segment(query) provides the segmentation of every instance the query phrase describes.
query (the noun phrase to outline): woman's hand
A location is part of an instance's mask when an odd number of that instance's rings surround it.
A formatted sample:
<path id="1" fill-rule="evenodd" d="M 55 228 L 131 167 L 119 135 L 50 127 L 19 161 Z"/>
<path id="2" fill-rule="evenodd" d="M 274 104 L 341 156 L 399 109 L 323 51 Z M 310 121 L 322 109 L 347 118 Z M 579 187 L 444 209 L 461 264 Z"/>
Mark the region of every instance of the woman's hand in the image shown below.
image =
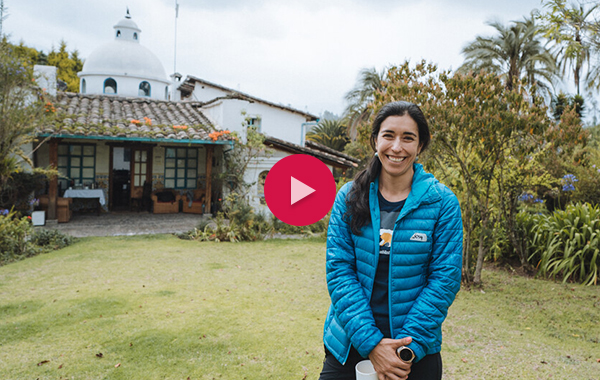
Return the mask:
<path id="1" fill-rule="evenodd" d="M 369 357 L 378 375 L 379 380 L 406 380 L 410 371 L 412 363 L 407 363 L 398 358 L 396 351 L 397 348 L 408 345 L 413 339 L 409 337 L 397 340 L 385 338 L 381 340 L 379 344 L 373 349 L 369 355 Z"/>

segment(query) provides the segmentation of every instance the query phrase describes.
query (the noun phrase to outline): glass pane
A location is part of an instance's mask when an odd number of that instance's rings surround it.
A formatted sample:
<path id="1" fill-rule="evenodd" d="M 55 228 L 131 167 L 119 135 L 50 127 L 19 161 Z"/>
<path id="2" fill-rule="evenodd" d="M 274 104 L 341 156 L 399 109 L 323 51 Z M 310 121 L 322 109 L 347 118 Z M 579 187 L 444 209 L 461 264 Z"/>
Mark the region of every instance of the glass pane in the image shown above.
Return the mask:
<path id="1" fill-rule="evenodd" d="M 197 155 L 197 149 L 189 149 L 187 154 L 188 158 L 195 158 Z"/>
<path id="2" fill-rule="evenodd" d="M 177 169 L 177 178 L 183 178 L 181 179 L 185 178 L 185 169 Z"/>
<path id="3" fill-rule="evenodd" d="M 94 157 L 84 157 L 83 160 L 83 166 L 86 167 L 94 167 Z"/>
<path id="4" fill-rule="evenodd" d="M 68 168 L 59 168 L 58 170 L 60 175 L 67 177 L 68 176 L 67 169 Z"/>
<path id="5" fill-rule="evenodd" d="M 73 180 L 74 184 L 76 185 L 80 185 L 81 183 L 81 182 L 79 178 L 77 178 Z"/>
<path id="6" fill-rule="evenodd" d="M 145 175 L 147 171 L 147 165 L 146 163 L 142 163 L 141 165 L 141 169 L 140 174 L 144 174 Z"/>
<path id="7" fill-rule="evenodd" d="M 70 151 L 72 155 L 81 155 L 82 151 L 82 150 L 80 145 L 70 145 Z"/>
<path id="8" fill-rule="evenodd" d="M 168 188 L 174 188 L 175 186 L 175 181 L 172 179 L 168 180 L 165 180 L 165 187 Z"/>
<path id="9" fill-rule="evenodd" d="M 67 155 L 68 153 L 68 146 L 66 145 L 59 145 L 58 148 L 58 154 L 61 155 Z"/>
<path id="10" fill-rule="evenodd" d="M 58 160 L 58 166 L 61 167 L 66 167 L 68 163 L 68 157 L 60 157 L 59 155 Z"/>
<path id="11" fill-rule="evenodd" d="M 135 163 L 134 166 L 134 174 L 139 174 L 140 172 L 140 163 Z"/>
<path id="12" fill-rule="evenodd" d="M 188 168 L 196 168 L 197 164 L 197 160 L 195 159 L 189 159 L 187 160 Z"/>
<path id="13" fill-rule="evenodd" d="M 193 180 L 187 180 L 187 184 L 186 188 L 190 189 L 194 189 L 196 186 L 196 182 Z"/>
<path id="14" fill-rule="evenodd" d="M 83 147 L 83 155 L 90 156 L 94 156 L 94 146 L 91 146 L 87 145 Z"/>
<path id="15" fill-rule="evenodd" d="M 184 168 L 185 166 L 185 161 L 187 160 L 183 159 L 177 159 L 177 167 L 180 168 Z"/>
<path id="16" fill-rule="evenodd" d="M 165 167 L 170 168 L 174 168 L 175 166 L 175 159 L 170 158 L 172 159 L 166 159 L 165 163 Z"/>
<path id="17" fill-rule="evenodd" d="M 175 169 L 166 169 L 165 172 L 165 177 L 170 178 L 174 178 L 175 176 Z"/>
<path id="18" fill-rule="evenodd" d="M 176 187 L 179 188 L 184 188 L 185 186 L 185 179 L 177 179 L 177 183 Z"/>
<path id="19" fill-rule="evenodd" d="M 181 149 L 177 149 L 177 157 L 180 158 L 185 158 L 186 156 L 186 149 L 185 149 L 179 148 Z"/>
<path id="20" fill-rule="evenodd" d="M 71 167 L 80 167 L 81 165 L 81 158 L 79 157 L 71 157 Z"/>
<path id="21" fill-rule="evenodd" d="M 79 168 L 71 168 L 69 177 L 73 179 L 79 179 L 80 175 L 81 172 Z"/>
<path id="22" fill-rule="evenodd" d="M 173 148 L 167 148 L 166 151 L 166 157 L 169 158 L 174 158 L 175 156 L 175 149 Z"/>
<path id="23" fill-rule="evenodd" d="M 147 151 L 143 150 L 145 151 L 141 151 L 141 160 L 142 162 L 146 162 L 147 160 Z"/>
<path id="24" fill-rule="evenodd" d="M 94 169 L 92 168 L 82 169 L 82 175 L 84 178 L 88 178 L 90 179 L 94 178 Z"/>
<path id="25" fill-rule="evenodd" d="M 140 153 L 142 153 L 138 150 L 136 150 L 134 156 L 134 158 L 135 162 L 139 162 L 140 160 Z"/>
<path id="26" fill-rule="evenodd" d="M 141 177 L 136 175 L 134 178 L 134 186 L 141 186 L 141 182 L 140 179 Z"/>
<path id="27" fill-rule="evenodd" d="M 187 177 L 188 179 L 192 179 L 196 178 L 196 170 L 194 169 L 188 169 L 187 172 Z"/>

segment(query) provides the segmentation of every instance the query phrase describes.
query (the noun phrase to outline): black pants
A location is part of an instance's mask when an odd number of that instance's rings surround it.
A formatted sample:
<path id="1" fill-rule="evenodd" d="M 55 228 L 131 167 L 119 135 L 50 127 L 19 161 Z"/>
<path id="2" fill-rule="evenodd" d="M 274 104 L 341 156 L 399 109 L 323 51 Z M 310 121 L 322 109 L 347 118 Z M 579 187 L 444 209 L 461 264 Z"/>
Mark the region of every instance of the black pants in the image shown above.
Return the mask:
<path id="1" fill-rule="evenodd" d="M 318 380 L 356 380 L 355 366 L 361 361 L 367 359 L 360 356 L 354 347 L 351 347 L 350 353 L 345 365 L 342 365 L 325 347 L 325 356 L 323 368 Z M 411 371 L 407 380 L 441 380 L 442 376 L 442 361 L 440 353 L 425 356 L 425 357 L 418 362 L 412 364 Z"/>

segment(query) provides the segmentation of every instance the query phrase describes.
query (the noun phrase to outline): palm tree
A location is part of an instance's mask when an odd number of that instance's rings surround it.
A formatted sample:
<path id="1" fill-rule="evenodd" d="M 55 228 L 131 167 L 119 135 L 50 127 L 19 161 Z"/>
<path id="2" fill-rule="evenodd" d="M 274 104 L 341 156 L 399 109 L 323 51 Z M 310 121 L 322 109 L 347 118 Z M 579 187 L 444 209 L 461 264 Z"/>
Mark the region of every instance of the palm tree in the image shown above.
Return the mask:
<path id="1" fill-rule="evenodd" d="M 324 145 L 338 151 L 343 152 L 344 148 L 349 141 L 347 134 L 347 129 L 342 120 L 321 120 L 316 127 L 306 134 L 307 139 Z"/>
<path id="2" fill-rule="evenodd" d="M 377 91 L 383 91 L 384 87 L 384 82 L 387 75 L 387 69 L 384 68 L 380 73 L 374 68 L 369 69 L 362 69 L 359 74 L 359 78 L 354 88 L 345 95 L 345 99 L 348 105 L 344 113 L 348 126 L 348 134 L 352 140 L 356 139 L 358 127 L 361 123 L 366 121 L 370 118 L 372 111 L 368 106 L 374 99 L 374 96 Z"/>
<path id="3" fill-rule="evenodd" d="M 546 36 L 555 41 L 560 64 L 563 74 L 566 72 L 567 67 L 571 68 L 574 78 L 574 82 L 577 89 L 577 95 L 580 95 L 580 84 L 582 71 L 585 65 L 589 66 L 590 56 L 592 52 L 593 36 L 596 35 L 598 24 L 593 20 L 594 12 L 599 8 L 600 4 L 595 4 L 586 10 L 581 2 L 567 6 L 565 0 L 551 0 L 545 6 L 549 8 L 549 12 L 541 16 L 545 23 Z M 597 81 L 600 68 L 596 68 L 589 73 L 587 79 L 588 83 L 592 84 Z"/>
<path id="4" fill-rule="evenodd" d="M 504 76 L 507 89 L 512 89 L 519 80 L 524 79 L 528 85 L 548 91 L 552 85 L 556 70 L 555 59 L 543 43 L 541 27 L 535 24 L 534 17 L 532 16 L 521 21 L 514 22 L 506 26 L 497 21 L 487 23 L 496 29 L 497 34 L 490 37 L 477 36 L 475 40 L 464 47 L 462 51 L 466 59 L 462 66 L 457 70 L 461 72 L 478 71 L 484 70 Z"/>

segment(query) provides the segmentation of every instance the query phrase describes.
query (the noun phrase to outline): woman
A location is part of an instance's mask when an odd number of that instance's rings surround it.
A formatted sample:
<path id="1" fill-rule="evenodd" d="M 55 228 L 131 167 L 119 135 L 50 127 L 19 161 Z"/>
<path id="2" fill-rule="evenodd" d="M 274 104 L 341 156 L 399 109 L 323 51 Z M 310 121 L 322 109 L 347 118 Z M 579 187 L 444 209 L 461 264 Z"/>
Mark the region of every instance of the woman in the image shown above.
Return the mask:
<path id="1" fill-rule="evenodd" d="M 332 302 L 324 326 L 325 362 L 319 379 L 355 379 L 355 366 L 360 360 L 370 359 L 380 380 L 415 379 L 419 380 L 442 379 L 441 347 L 441 326 L 460 286 L 462 257 L 462 221 L 458 200 L 452 192 L 416 163 L 419 154 L 426 149 L 430 141 L 429 126 L 420 108 L 416 104 L 401 101 L 384 105 L 374 120 L 370 141 L 375 153 L 367 168 L 358 174 L 353 182 L 347 184 L 337 193 L 328 228 L 326 268 L 328 288 Z"/>

